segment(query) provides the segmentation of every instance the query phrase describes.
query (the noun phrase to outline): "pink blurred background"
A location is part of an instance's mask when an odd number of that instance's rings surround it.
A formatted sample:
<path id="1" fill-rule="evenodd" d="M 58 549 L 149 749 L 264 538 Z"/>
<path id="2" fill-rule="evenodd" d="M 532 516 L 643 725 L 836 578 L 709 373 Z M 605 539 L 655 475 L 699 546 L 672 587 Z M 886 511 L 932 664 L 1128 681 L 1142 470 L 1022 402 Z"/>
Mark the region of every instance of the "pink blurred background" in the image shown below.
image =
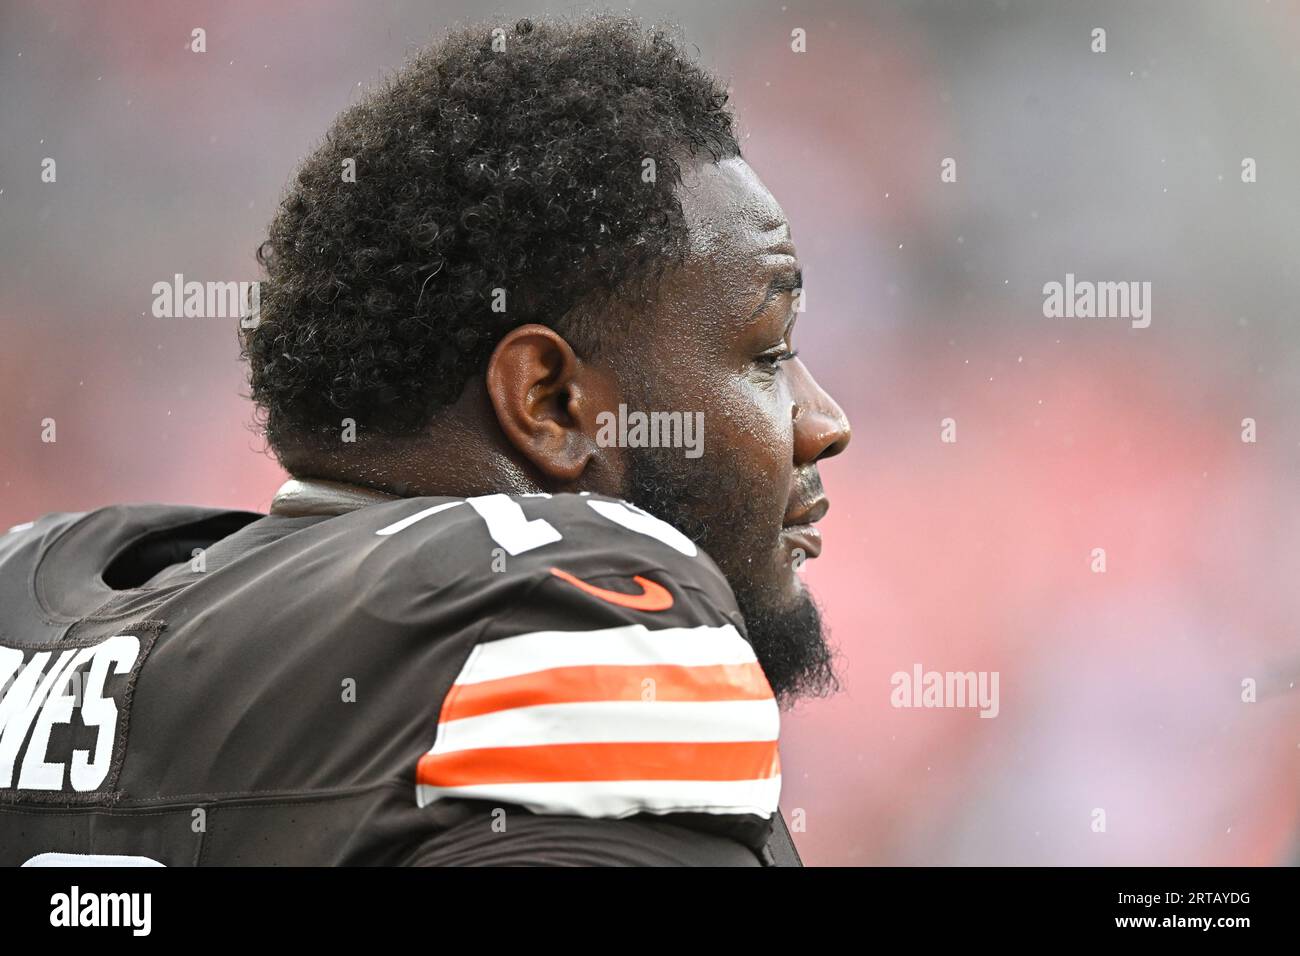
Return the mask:
<path id="1" fill-rule="evenodd" d="M 784 715 L 782 807 L 807 825 L 795 837 L 808 864 L 1276 864 L 1300 861 L 1300 626 L 1296 619 L 1300 556 L 1300 372 L 1297 85 L 1300 80 L 1300 5 L 1181 3 L 1142 4 L 940 3 L 638 3 L 628 8 L 648 21 L 678 21 L 706 63 L 731 80 L 747 157 L 786 208 L 806 270 L 808 313 L 800 319 L 800 353 L 854 421 L 852 448 L 822 469 L 832 499 L 825 556 L 807 570 L 844 657 L 845 692 Z M 151 317 L 151 285 L 178 272 L 202 280 L 257 279 L 253 253 L 287 176 L 343 105 L 416 46 L 475 13 L 471 3 L 361 2 L 36 4 L 9 1 L 0 13 L 0 526 L 122 501 L 169 501 L 264 510 L 283 476 L 254 431 L 232 322 Z M 1153 282 L 1152 326 L 1134 330 L 1125 319 L 1044 319 L 1041 286 L 1070 272 L 1082 279 Z M 1000 711 L 894 709 L 889 676 L 919 663 L 927 670 L 1000 672 Z M 580 7 L 508 2 L 491 22 Z M 207 29 L 207 54 L 187 50 L 194 26 Z M 939 182 L 942 158 L 957 159 L 957 183 Z M 1092 28 L 1107 29 L 1107 53 L 1090 52 Z M 1239 181 L 1245 156 L 1257 160 L 1259 182 Z M 58 183 L 40 182 L 45 156 L 57 159 Z M 41 442 L 43 418 L 57 420 L 58 442 Z M 792 29 L 807 31 L 807 53 L 790 51 Z M 1258 442 L 1240 440 L 1244 417 L 1257 420 Z M 1092 549 L 1106 549 L 1107 573 L 1091 572 Z M 942 419 L 956 420 L 957 442 L 940 442 Z M 1092 832 L 1094 808 L 1106 810 L 1106 833 Z M 1257 681 L 1258 701 L 1242 702 L 1245 679 Z"/>

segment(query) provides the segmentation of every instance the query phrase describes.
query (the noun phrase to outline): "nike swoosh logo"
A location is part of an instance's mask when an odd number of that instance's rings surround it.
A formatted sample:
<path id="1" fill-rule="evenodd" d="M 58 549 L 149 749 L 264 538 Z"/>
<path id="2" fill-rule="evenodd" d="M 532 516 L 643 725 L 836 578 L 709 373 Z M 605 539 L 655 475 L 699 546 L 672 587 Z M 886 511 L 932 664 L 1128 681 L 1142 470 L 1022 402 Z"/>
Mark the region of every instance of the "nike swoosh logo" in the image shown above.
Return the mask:
<path id="1" fill-rule="evenodd" d="M 618 606 L 640 611 L 653 612 L 667 610 L 673 606 L 673 597 L 668 590 L 656 582 L 639 575 L 633 576 L 632 581 L 641 587 L 642 593 L 632 594 L 600 588 L 560 569 L 551 567 L 551 573 L 562 580 L 599 599 Z"/>

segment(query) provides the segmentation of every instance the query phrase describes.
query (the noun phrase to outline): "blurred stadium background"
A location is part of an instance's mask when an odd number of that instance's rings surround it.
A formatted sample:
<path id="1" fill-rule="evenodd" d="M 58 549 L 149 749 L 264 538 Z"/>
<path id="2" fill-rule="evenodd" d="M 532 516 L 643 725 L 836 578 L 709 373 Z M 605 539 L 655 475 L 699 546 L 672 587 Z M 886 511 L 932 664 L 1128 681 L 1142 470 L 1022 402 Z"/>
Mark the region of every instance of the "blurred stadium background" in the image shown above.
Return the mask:
<path id="1" fill-rule="evenodd" d="M 763 2 L 640 2 L 628 8 L 650 22 L 677 21 L 704 61 L 731 80 L 747 157 L 786 208 L 805 265 L 809 309 L 800 322 L 800 353 L 853 419 L 855 441 L 824 473 L 832 500 L 825 556 L 807 569 L 844 656 L 845 692 L 784 716 L 782 807 L 807 821 L 797 839 L 808 864 L 1275 864 L 1300 860 L 1300 507 L 1299 181 L 1300 6 L 1295 3 Z M 252 429 L 232 322 L 151 317 L 152 284 L 178 273 L 202 280 L 257 279 L 253 253 L 287 176 L 337 112 L 415 46 L 478 11 L 474 2 L 89 3 L 3 1 L 0 23 L 0 528 L 52 510 L 81 510 L 121 501 L 173 501 L 264 510 L 283 476 Z M 1153 321 L 1147 330 L 1120 320 L 1043 318 L 1041 286 L 1070 272 L 1082 279 L 1153 282 Z M 918 663 L 928 669 L 999 671 L 1002 704 L 996 720 L 966 710 L 893 709 L 889 676 Z M 510 2 L 491 21 L 582 10 L 571 5 Z M 194 26 L 207 29 L 207 54 L 186 49 Z M 939 183 L 942 158 L 957 159 L 958 182 Z M 1090 53 L 1090 30 L 1107 29 L 1108 52 Z M 58 160 L 58 184 L 39 181 L 45 156 Z M 1240 182 L 1242 157 L 1258 161 L 1258 183 Z M 957 444 L 939 442 L 942 418 L 957 420 Z M 41 419 L 56 419 L 58 443 L 41 443 Z M 1240 441 L 1244 417 L 1258 421 L 1258 443 Z M 1090 572 L 1094 547 L 1107 549 L 1107 573 Z M 807 30 L 807 53 L 791 52 L 792 29 Z M 1244 679 L 1258 682 L 1258 702 L 1241 701 Z M 1092 832 L 1093 809 L 1106 810 L 1107 832 Z"/>

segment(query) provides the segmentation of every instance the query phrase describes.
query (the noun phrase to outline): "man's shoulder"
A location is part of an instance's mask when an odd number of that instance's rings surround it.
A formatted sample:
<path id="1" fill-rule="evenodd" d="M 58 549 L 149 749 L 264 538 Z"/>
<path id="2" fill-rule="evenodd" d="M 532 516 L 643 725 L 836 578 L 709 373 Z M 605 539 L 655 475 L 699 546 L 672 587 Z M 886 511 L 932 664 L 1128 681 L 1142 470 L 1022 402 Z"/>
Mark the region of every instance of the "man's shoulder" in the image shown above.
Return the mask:
<path id="1" fill-rule="evenodd" d="M 747 639 L 729 587 L 713 563 L 682 532 L 627 502 L 598 495 L 502 496 L 467 500 L 463 506 L 412 502 L 392 536 L 418 526 L 404 523 L 435 507 L 478 530 L 448 535 L 466 549 L 453 560 L 496 569 L 475 575 L 480 612 L 438 709 L 436 738 L 417 766 L 417 799 L 421 806 L 466 799 L 488 809 L 512 803 L 539 815 L 607 820 L 649 818 L 741 839 L 756 849 L 768 839 L 780 785 L 779 712 L 770 687 Z"/>

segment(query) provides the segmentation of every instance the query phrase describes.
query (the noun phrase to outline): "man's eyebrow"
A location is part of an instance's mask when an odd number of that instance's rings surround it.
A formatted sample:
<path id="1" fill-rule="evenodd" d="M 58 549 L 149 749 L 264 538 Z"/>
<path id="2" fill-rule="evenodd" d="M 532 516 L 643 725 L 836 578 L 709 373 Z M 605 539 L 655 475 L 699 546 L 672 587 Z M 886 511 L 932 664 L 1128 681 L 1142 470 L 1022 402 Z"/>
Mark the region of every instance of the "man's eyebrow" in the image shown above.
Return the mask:
<path id="1" fill-rule="evenodd" d="M 792 267 L 783 269 L 772 276 L 767 286 L 763 300 L 753 312 L 751 318 L 757 317 L 772 299 L 781 293 L 796 292 L 803 288 L 803 275 L 801 267 Z"/>

